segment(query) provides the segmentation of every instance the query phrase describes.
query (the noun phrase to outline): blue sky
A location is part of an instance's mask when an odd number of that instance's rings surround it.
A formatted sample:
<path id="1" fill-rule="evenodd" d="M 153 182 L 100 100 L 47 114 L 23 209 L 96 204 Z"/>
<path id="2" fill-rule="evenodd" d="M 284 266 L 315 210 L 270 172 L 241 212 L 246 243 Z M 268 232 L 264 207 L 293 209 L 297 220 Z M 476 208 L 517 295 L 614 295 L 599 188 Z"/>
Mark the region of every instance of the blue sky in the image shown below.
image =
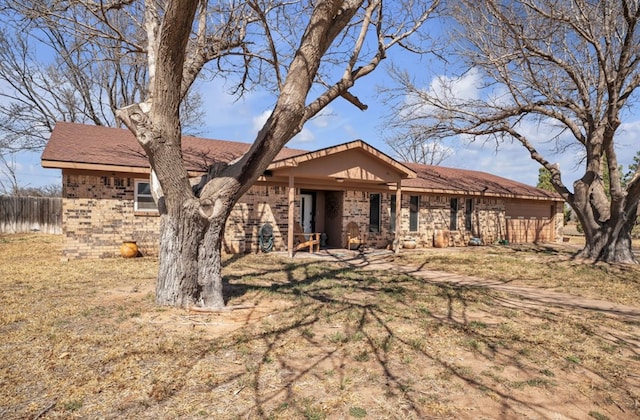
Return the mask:
<path id="1" fill-rule="evenodd" d="M 377 93 L 377 85 L 389 83 L 385 68 L 379 68 L 371 78 L 359 80 L 351 92 L 370 107 L 365 111 L 361 111 L 342 99 L 336 100 L 318 117 L 306 124 L 303 132 L 289 142 L 290 147 L 312 150 L 360 139 L 389 154 L 394 154 L 383 141 L 384 123 L 388 113 Z M 224 95 L 224 89 L 222 85 L 210 84 L 203 87 L 203 95 L 206 99 L 207 116 L 206 137 L 230 140 L 251 141 L 269 114 L 272 99 L 265 94 L 250 94 L 240 101 Z M 503 143 L 497 150 L 494 143 L 468 142 L 461 139 L 451 145 L 455 153 L 441 164 L 445 166 L 488 172 L 531 185 L 537 184 L 539 164 L 531 159 L 527 151 L 518 143 Z M 552 153 L 552 145 L 547 142 L 552 131 L 551 127 L 531 126 L 524 129 L 547 159 L 560 165 L 565 183 L 571 189 L 574 180 L 582 175 L 579 154 L 570 150 L 562 154 Z M 639 147 L 636 139 L 640 137 L 640 120 L 633 115 L 627 115 L 618 133 L 618 159 L 625 172 Z M 467 92 L 474 89 L 479 80 L 474 80 L 472 75 L 460 81 L 460 89 Z M 431 84 L 431 78 L 425 82 Z"/>
<path id="2" fill-rule="evenodd" d="M 358 81 L 351 92 L 369 107 L 367 111 L 362 111 L 340 98 L 331 104 L 317 117 L 307 123 L 303 131 L 288 143 L 289 147 L 312 150 L 360 139 L 388 154 L 394 155 L 383 140 L 384 122 L 387 112 L 377 93 L 377 86 L 390 83 L 384 64 L 372 74 Z M 228 95 L 222 81 L 214 81 L 198 85 L 203 97 L 206 112 L 205 125 L 202 129 L 201 137 L 251 142 L 266 119 L 273 104 L 273 97 L 263 92 L 250 92 L 240 100 Z M 531 185 L 536 185 L 539 165 L 531 160 L 525 149 L 519 144 L 504 143 L 496 150 L 495 144 L 472 143 L 461 140 L 451 145 L 455 153 L 441 164 L 445 166 L 488 172 Z M 575 152 L 568 151 L 559 156 L 550 152 L 551 145 L 546 142 L 552 129 L 542 126 L 525 128 L 548 160 L 559 163 L 565 184 L 570 188 L 574 180 L 580 176 L 579 157 Z M 40 153 L 24 153 L 17 156 L 17 176 L 21 186 L 37 187 L 61 182 L 60 170 L 43 169 L 40 165 Z M 618 158 L 625 172 L 638 148 L 636 139 L 640 137 L 640 119 L 633 115 L 626 115 L 618 137 Z M 480 84 L 471 71 L 458 85 L 462 96 L 474 95 L 475 86 Z M 426 89 L 437 73 L 427 71 L 425 63 L 404 61 L 405 65 L 410 65 L 423 75 Z"/>

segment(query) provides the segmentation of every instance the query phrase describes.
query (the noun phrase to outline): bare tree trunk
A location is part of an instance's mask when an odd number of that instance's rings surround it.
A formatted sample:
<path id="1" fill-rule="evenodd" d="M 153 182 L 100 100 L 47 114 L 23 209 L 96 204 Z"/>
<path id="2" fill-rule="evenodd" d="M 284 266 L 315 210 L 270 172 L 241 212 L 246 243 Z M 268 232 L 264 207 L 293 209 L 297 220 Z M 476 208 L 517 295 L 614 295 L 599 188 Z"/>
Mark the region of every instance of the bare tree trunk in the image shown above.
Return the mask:
<path id="1" fill-rule="evenodd" d="M 156 302 L 161 305 L 180 306 L 191 306 L 197 304 L 200 297 L 198 279 L 198 254 L 208 223 L 198 212 L 196 206 L 186 206 L 173 212 L 166 213 L 161 216 L 159 262 L 158 280 L 156 286 Z"/>
<path id="2" fill-rule="evenodd" d="M 624 201 L 620 203 L 620 208 L 615 211 L 611 211 L 601 182 L 585 176 L 574 184 L 574 193 L 569 201 L 579 219 L 585 235 L 586 245 L 576 256 L 597 261 L 631 263 L 639 263 L 632 251 L 632 243 L 631 232 L 635 223 L 638 205 L 631 205 Z M 630 206 L 626 211 L 625 204 Z"/>
<path id="3" fill-rule="evenodd" d="M 225 221 L 233 205 L 230 201 L 222 211 L 223 216 L 210 219 L 203 217 L 195 200 L 193 206 L 186 206 L 174 214 L 167 213 L 162 216 L 161 227 L 158 281 L 156 287 L 156 303 L 163 305 L 184 307 L 191 306 L 200 306 L 213 309 L 220 309 L 224 307 L 221 249 L 224 235 Z"/>
<path id="4" fill-rule="evenodd" d="M 222 218 L 214 220 L 209 227 L 199 250 L 198 273 L 201 301 L 202 306 L 207 308 L 220 309 L 225 306 L 223 291 L 223 282 L 222 269 L 221 250 L 226 216 L 223 221 Z"/>
<path id="5" fill-rule="evenodd" d="M 186 53 L 197 7 L 205 4 L 197 0 L 183 0 L 179 2 L 167 2 L 162 19 L 155 11 L 158 2 L 147 0 L 147 31 L 150 47 L 150 96 L 147 101 L 120 109 L 117 115 L 132 132 L 146 152 L 152 171 L 152 184 L 161 187 L 154 195 L 162 215 L 160 243 L 160 265 L 156 295 L 156 303 L 174 306 L 195 305 L 213 309 L 224 307 L 221 255 L 224 226 L 233 206 L 260 176 L 287 142 L 299 132 L 306 121 L 316 115 L 332 101 L 342 96 L 353 102 L 359 102 L 348 91 L 357 80 L 373 71 L 384 57 L 388 48 L 397 45 L 419 29 L 438 3 L 426 5 L 415 19 L 412 10 L 409 28 L 402 22 L 395 30 L 402 30 L 389 36 L 377 35 L 378 49 L 369 59 L 362 59 L 361 54 L 370 27 L 382 28 L 382 0 L 371 1 L 365 8 L 363 0 L 319 0 L 309 8 L 311 16 L 288 68 L 286 77 L 282 84 L 278 81 L 280 92 L 273 111 L 249 150 L 242 158 L 227 165 L 212 165 L 199 188 L 193 189 L 183 162 L 179 108 L 181 101 L 205 62 L 212 59 L 208 37 L 203 38 L 205 51 Z M 360 36 L 353 35 L 353 49 L 350 60 L 345 61 L 344 77 L 311 102 L 308 97 L 326 53 L 341 33 L 351 26 L 360 27 Z M 274 50 L 273 63 L 277 70 L 281 68 L 280 55 Z M 401 11 L 403 2 L 393 2 Z M 186 56 L 195 58 L 185 65 Z M 357 16 L 361 23 L 351 22 Z M 288 47 L 285 55 L 290 58 Z M 159 29 L 156 20 L 161 20 Z"/>
<path id="6" fill-rule="evenodd" d="M 633 222 L 618 220 L 620 221 L 606 224 L 596 231 L 589 234 L 585 234 L 586 243 L 584 248 L 577 254 L 578 257 L 585 258 L 597 261 L 602 261 L 612 263 L 639 263 L 632 251 L 631 244 L 631 229 L 633 226 Z M 616 230 L 618 230 L 619 234 L 615 234 Z"/>

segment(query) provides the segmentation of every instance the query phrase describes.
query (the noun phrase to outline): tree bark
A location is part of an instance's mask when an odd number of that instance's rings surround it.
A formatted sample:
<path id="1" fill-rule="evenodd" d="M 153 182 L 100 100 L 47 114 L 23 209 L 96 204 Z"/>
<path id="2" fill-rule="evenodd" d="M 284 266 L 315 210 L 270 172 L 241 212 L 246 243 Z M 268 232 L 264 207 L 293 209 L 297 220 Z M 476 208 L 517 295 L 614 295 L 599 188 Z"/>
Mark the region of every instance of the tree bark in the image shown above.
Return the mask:
<path id="1" fill-rule="evenodd" d="M 193 204 L 171 212 L 166 213 L 161 216 L 160 236 L 159 263 L 158 277 L 156 287 L 156 302 L 161 305 L 180 306 L 184 307 L 198 304 L 200 297 L 198 278 L 198 253 L 205 234 L 208 223 L 199 213 Z"/>
<path id="2" fill-rule="evenodd" d="M 224 307 L 221 251 L 224 234 L 224 225 L 227 217 L 216 217 L 211 220 L 203 216 L 200 204 L 195 199 L 178 212 L 163 214 L 161 222 L 159 271 L 156 289 L 156 303 L 163 305 L 183 307 L 199 306 L 214 309 L 220 309 Z M 227 215 L 233 205 L 221 210 Z"/>
<path id="3" fill-rule="evenodd" d="M 585 237 L 585 246 L 576 256 L 580 258 L 613 263 L 639 263 L 632 251 L 632 243 L 631 232 L 635 223 L 638 205 L 637 200 L 630 196 L 626 197 L 620 204 L 621 211 L 609 211 L 609 200 L 605 194 L 602 182 L 588 173 L 580 180 L 574 183 L 574 194 L 568 197 L 568 201 L 574 210 L 583 229 Z"/>
<path id="4" fill-rule="evenodd" d="M 619 220 L 617 221 L 611 221 L 590 234 L 585 234 L 586 243 L 584 248 L 577 254 L 577 258 L 581 258 L 612 263 L 628 263 L 635 264 L 639 263 L 632 251 L 631 229 L 633 226 L 633 222 Z M 618 230 L 619 234 L 615 234 L 616 230 Z"/>
<path id="5" fill-rule="evenodd" d="M 225 306 L 225 302 L 223 292 L 223 284 L 221 250 L 224 234 L 224 227 L 227 217 L 219 218 L 212 222 L 206 232 L 204 239 L 199 248 L 198 269 L 198 282 L 201 306 L 216 309 L 220 309 Z"/>
<path id="6" fill-rule="evenodd" d="M 360 53 L 375 16 L 382 17 L 382 2 L 378 0 L 369 3 L 364 12 L 365 16 L 361 24 L 361 36 L 354 37 L 354 48 L 343 78 L 312 102 L 307 99 L 325 55 L 336 39 L 347 27 L 363 5 L 363 0 L 318 0 L 311 9 L 311 16 L 290 65 L 272 114 L 258 134 L 249 151 L 240 159 L 227 165 L 212 166 L 198 187 L 193 189 L 183 163 L 179 106 L 184 93 L 204 63 L 196 60 L 198 56 L 185 67 L 186 49 L 199 0 L 185 0 L 180 2 L 168 2 L 159 30 L 154 23 L 148 26 L 149 38 L 158 44 L 150 47 L 156 58 L 150 65 L 151 94 L 148 101 L 118 110 L 118 116 L 133 133 L 146 152 L 153 174 L 152 180 L 157 180 L 162 190 L 154 198 L 161 197 L 158 202 L 161 213 L 160 260 L 156 296 L 157 304 L 176 306 L 199 306 L 211 309 L 224 308 L 221 254 L 225 223 L 234 205 L 264 171 L 284 145 L 300 131 L 304 123 L 337 98 L 346 95 L 355 81 L 371 72 L 385 56 L 386 49 L 400 42 L 418 29 L 433 10 L 432 6 L 420 14 L 414 25 L 388 38 L 378 35 L 378 50 L 367 65 L 353 69 L 361 60 Z M 147 1 L 147 7 L 155 7 L 155 2 Z"/>

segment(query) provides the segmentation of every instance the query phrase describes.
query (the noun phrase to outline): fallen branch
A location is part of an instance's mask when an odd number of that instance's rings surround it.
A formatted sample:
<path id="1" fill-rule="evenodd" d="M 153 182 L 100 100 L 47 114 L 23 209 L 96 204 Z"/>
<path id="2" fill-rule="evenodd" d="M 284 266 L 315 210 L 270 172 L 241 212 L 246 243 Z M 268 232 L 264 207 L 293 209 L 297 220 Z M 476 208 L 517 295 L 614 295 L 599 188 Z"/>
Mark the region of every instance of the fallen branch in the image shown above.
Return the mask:
<path id="1" fill-rule="evenodd" d="M 205 313 L 223 313 L 230 312 L 234 310 L 245 309 L 251 309 L 257 307 L 254 305 L 234 305 L 230 306 L 226 306 L 222 308 L 199 307 L 197 306 L 188 306 L 187 309 L 188 312 Z"/>
<path id="2" fill-rule="evenodd" d="M 33 420 L 36 420 L 43 416 L 56 405 L 56 401 L 54 401 L 52 402 L 33 417 Z"/>

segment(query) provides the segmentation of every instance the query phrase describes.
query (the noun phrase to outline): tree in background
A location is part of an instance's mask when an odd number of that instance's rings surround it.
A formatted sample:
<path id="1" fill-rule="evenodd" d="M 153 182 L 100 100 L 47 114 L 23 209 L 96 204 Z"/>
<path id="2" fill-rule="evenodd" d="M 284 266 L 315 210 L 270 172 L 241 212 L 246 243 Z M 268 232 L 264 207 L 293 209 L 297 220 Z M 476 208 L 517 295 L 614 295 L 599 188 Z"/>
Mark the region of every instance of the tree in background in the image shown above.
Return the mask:
<path id="1" fill-rule="evenodd" d="M 616 140 L 624 110 L 635 105 L 640 78 L 640 3 L 629 0 L 606 0 L 595 2 L 584 0 L 489 0 L 481 2 L 464 0 L 449 3 L 448 13 L 456 22 L 450 26 L 452 39 L 447 59 L 462 69 L 458 77 L 441 77 L 428 88 L 417 87 L 408 73 L 396 71 L 395 76 L 407 98 L 397 108 L 397 124 L 408 122 L 423 129 L 432 138 L 462 137 L 485 142 L 494 140 L 497 146 L 507 141 L 522 145 L 524 151 L 550 173 L 550 183 L 572 208 L 584 230 L 587 245 L 578 253 L 580 257 L 611 262 L 638 262 L 631 249 L 631 236 L 640 197 L 640 177 L 637 171 L 623 186 L 616 153 Z M 566 185 L 559 166 L 553 164 L 552 154 L 570 153 L 582 160 L 583 175 L 573 182 L 572 191 Z M 476 82 L 472 92 L 457 92 L 456 83 L 463 76 Z M 537 128 L 545 127 L 550 137 L 541 142 L 533 138 Z M 542 147 L 555 146 L 545 157 Z M 610 187 L 608 196 L 605 181 L 608 176 Z"/>
<path id="2" fill-rule="evenodd" d="M 640 173 L 640 149 L 633 158 L 633 162 L 628 166 L 628 170 L 624 176 L 623 181 L 624 185 L 627 185 L 636 176 Z"/>
<path id="3" fill-rule="evenodd" d="M 638 176 L 640 169 L 640 151 L 637 151 L 633 158 L 633 162 L 628 166 L 628 170 L 623 178 L 623 185 L 627 185 L 633 178 Z M 639 207 L 636 219 L 635 224 L 632 230 L 632 236 L 635 238 L 640 238 L 640 209 Z"/>
<path id="4" fill-rule="evenodd" d="M 7 184 L 15 183 L 15 188 L 21 188 L 16 174 L 6 163 L 12 162 L 12 156 L 21 151 L 42 151 L 57 120 L 108 126 L 117 126 L 115 111 L 124 105 L 144 100 L 148 95 L 148 73 L 143 1 L 79 2 L 58 0 L 46 2 L 38 0 L 0 0 L 0 154 L 4 159 L 0 165 L 5 172 L 12 172 L 13 177 L 5 177 Z M 193 91 L 182 104 L 182 123 L 186 130 L 195 134 L 202 121 L 201 101 L 198 92 Z"/>
<path id="5" fill-rule="evenodd" d="M 536 187 L 548 191 L 555 191 L 555 187 L 553 185 L 551 181 L 551 173 L 547 168 L 542 167 L 539 168 L 538 181 Z"/>
<path id="6" fill-rule="evenodd" d="M 453 154 L 453 149 L 445 145 L 440 141 L 428 138 L 422 130 L 410 128 L 395 133 L 385 138 L 385 142 L 391 149 L 396 157 L 405 162 L 412 162 L 427 165 L 439 165 L 445 160 Z"/>

